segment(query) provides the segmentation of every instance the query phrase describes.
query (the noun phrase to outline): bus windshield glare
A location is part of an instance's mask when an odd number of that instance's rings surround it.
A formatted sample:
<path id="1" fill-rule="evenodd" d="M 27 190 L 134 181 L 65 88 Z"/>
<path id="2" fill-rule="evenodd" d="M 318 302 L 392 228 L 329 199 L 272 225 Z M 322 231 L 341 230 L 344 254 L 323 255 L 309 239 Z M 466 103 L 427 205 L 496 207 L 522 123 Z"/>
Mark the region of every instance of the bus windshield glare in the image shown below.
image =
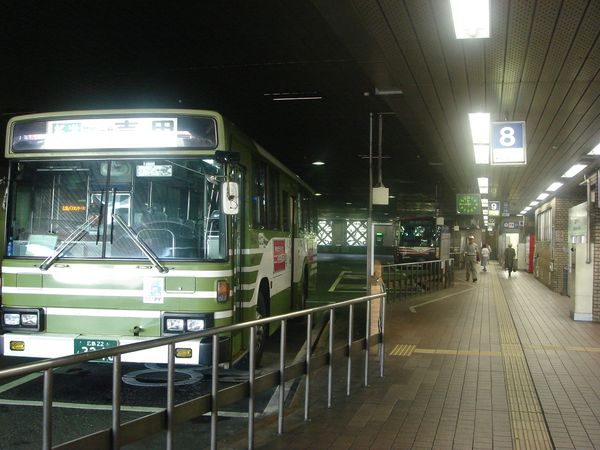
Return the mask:
<path id="1" fill-rule="evenodd" d="M 173 159 L 145 158 L 136 160 L 93 161 L 22 161 L 11 166 L 13 173 L 9 196 L 8 233 L 8 256 L 36 258 L 52 256 L 60 246 L 65 247 L 57 257 L 83 259 L 146 259 L 138 241 L 143 242 L 159 260 L 217 260 L 226 258 L 226 218 L 220 211 L 220 189 L 223 178 L 223 167 L 210 159 Z"/>

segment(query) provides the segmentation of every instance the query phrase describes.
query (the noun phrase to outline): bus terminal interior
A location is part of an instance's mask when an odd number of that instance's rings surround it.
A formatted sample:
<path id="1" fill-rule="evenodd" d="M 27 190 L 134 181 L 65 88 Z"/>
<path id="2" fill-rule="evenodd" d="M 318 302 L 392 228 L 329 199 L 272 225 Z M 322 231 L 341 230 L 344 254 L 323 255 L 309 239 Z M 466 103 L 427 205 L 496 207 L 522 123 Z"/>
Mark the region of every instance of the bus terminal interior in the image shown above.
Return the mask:
<path id="1" fill-rule="evenodd" d="M 118 3 L 112 0 L 91 5 L 73 1 L 6 4 L 0 17 L 3 54 L 0 73 L 0 141 L 5 144 L 0 170 L 3 199 L 1 212 L 0 450 L 57 449 L 600 449 L 600 1 L 590 0 L 272 0 Z"/>

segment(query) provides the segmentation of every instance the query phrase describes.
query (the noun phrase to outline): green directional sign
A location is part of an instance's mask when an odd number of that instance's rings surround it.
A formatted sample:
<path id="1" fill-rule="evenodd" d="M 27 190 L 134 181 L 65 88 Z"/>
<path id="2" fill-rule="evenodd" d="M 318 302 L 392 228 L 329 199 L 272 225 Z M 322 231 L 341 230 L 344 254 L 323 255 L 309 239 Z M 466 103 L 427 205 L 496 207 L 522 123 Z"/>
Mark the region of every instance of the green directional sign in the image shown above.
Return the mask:
<path id="1" fill-rule="evenodd" d="M 457 194 L 456 198 L 457 212 L 458 214 L 469 215 L 478 215 L 482 213 L 481 206 L 481 198 L 480 194 Z"/>

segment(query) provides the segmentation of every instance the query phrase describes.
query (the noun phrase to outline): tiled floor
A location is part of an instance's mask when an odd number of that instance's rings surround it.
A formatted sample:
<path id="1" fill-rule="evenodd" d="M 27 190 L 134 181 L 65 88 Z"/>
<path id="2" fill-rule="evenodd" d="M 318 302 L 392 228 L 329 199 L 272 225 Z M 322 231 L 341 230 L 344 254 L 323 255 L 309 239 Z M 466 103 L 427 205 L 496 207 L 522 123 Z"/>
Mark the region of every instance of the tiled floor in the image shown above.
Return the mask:
<path id="1" fill-rule="evenodd" d="M 415 305 L 415 313 L 407 311 L 405 305 L 389 305 L 387 310 L 385 378 L 378 378 L 377 358 L 372 356 L 369 387 L 362 387 L 362 359 L 356 358 L 351 398 L 345 396 L 345 361 L 339 361 L 335 368 L 334 406 L 326 409 L 326 370 L 315 371 L 311 380 L 311 421 L 303 422 L 301 401 L 286 417 L 286 433 L 282 436 L 276 436 L 276 423 L 270 421 L 257 422 L 255 448 L 358 449 L 492 449 L 565 448 L 600 449 L 600 324 L 575 322 L 569 318 L 570 299 L 554 294 L 528 274 L 518 273 L 509 278 L 493 264 L 489 272 L 480 274 L 477 283 L 456 283 L 453 295 L 422 306 Z"/>

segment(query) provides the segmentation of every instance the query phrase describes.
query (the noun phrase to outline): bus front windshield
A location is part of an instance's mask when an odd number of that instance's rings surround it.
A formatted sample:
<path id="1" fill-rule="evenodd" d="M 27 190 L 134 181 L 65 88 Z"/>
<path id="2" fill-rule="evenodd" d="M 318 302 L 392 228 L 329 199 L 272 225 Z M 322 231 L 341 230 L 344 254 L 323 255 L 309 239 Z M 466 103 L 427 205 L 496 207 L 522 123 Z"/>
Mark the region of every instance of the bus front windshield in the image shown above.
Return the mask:
<path id="1" fill-rule="evenodd" d="M 136 160 L 90 161 L 26 161 L 13 164 L 9 200 L 7 256 L 47 258 L 61 248 L 59 258 L 94 259 L 102 258 L 119 259 L 146 259 L 140 242 L 160 260 L 213 260 L 226 258 L 226 220 L 220 209 L 220 188 L 223 178 L 223 167 L 209 159 L 142 159 Z"/>

